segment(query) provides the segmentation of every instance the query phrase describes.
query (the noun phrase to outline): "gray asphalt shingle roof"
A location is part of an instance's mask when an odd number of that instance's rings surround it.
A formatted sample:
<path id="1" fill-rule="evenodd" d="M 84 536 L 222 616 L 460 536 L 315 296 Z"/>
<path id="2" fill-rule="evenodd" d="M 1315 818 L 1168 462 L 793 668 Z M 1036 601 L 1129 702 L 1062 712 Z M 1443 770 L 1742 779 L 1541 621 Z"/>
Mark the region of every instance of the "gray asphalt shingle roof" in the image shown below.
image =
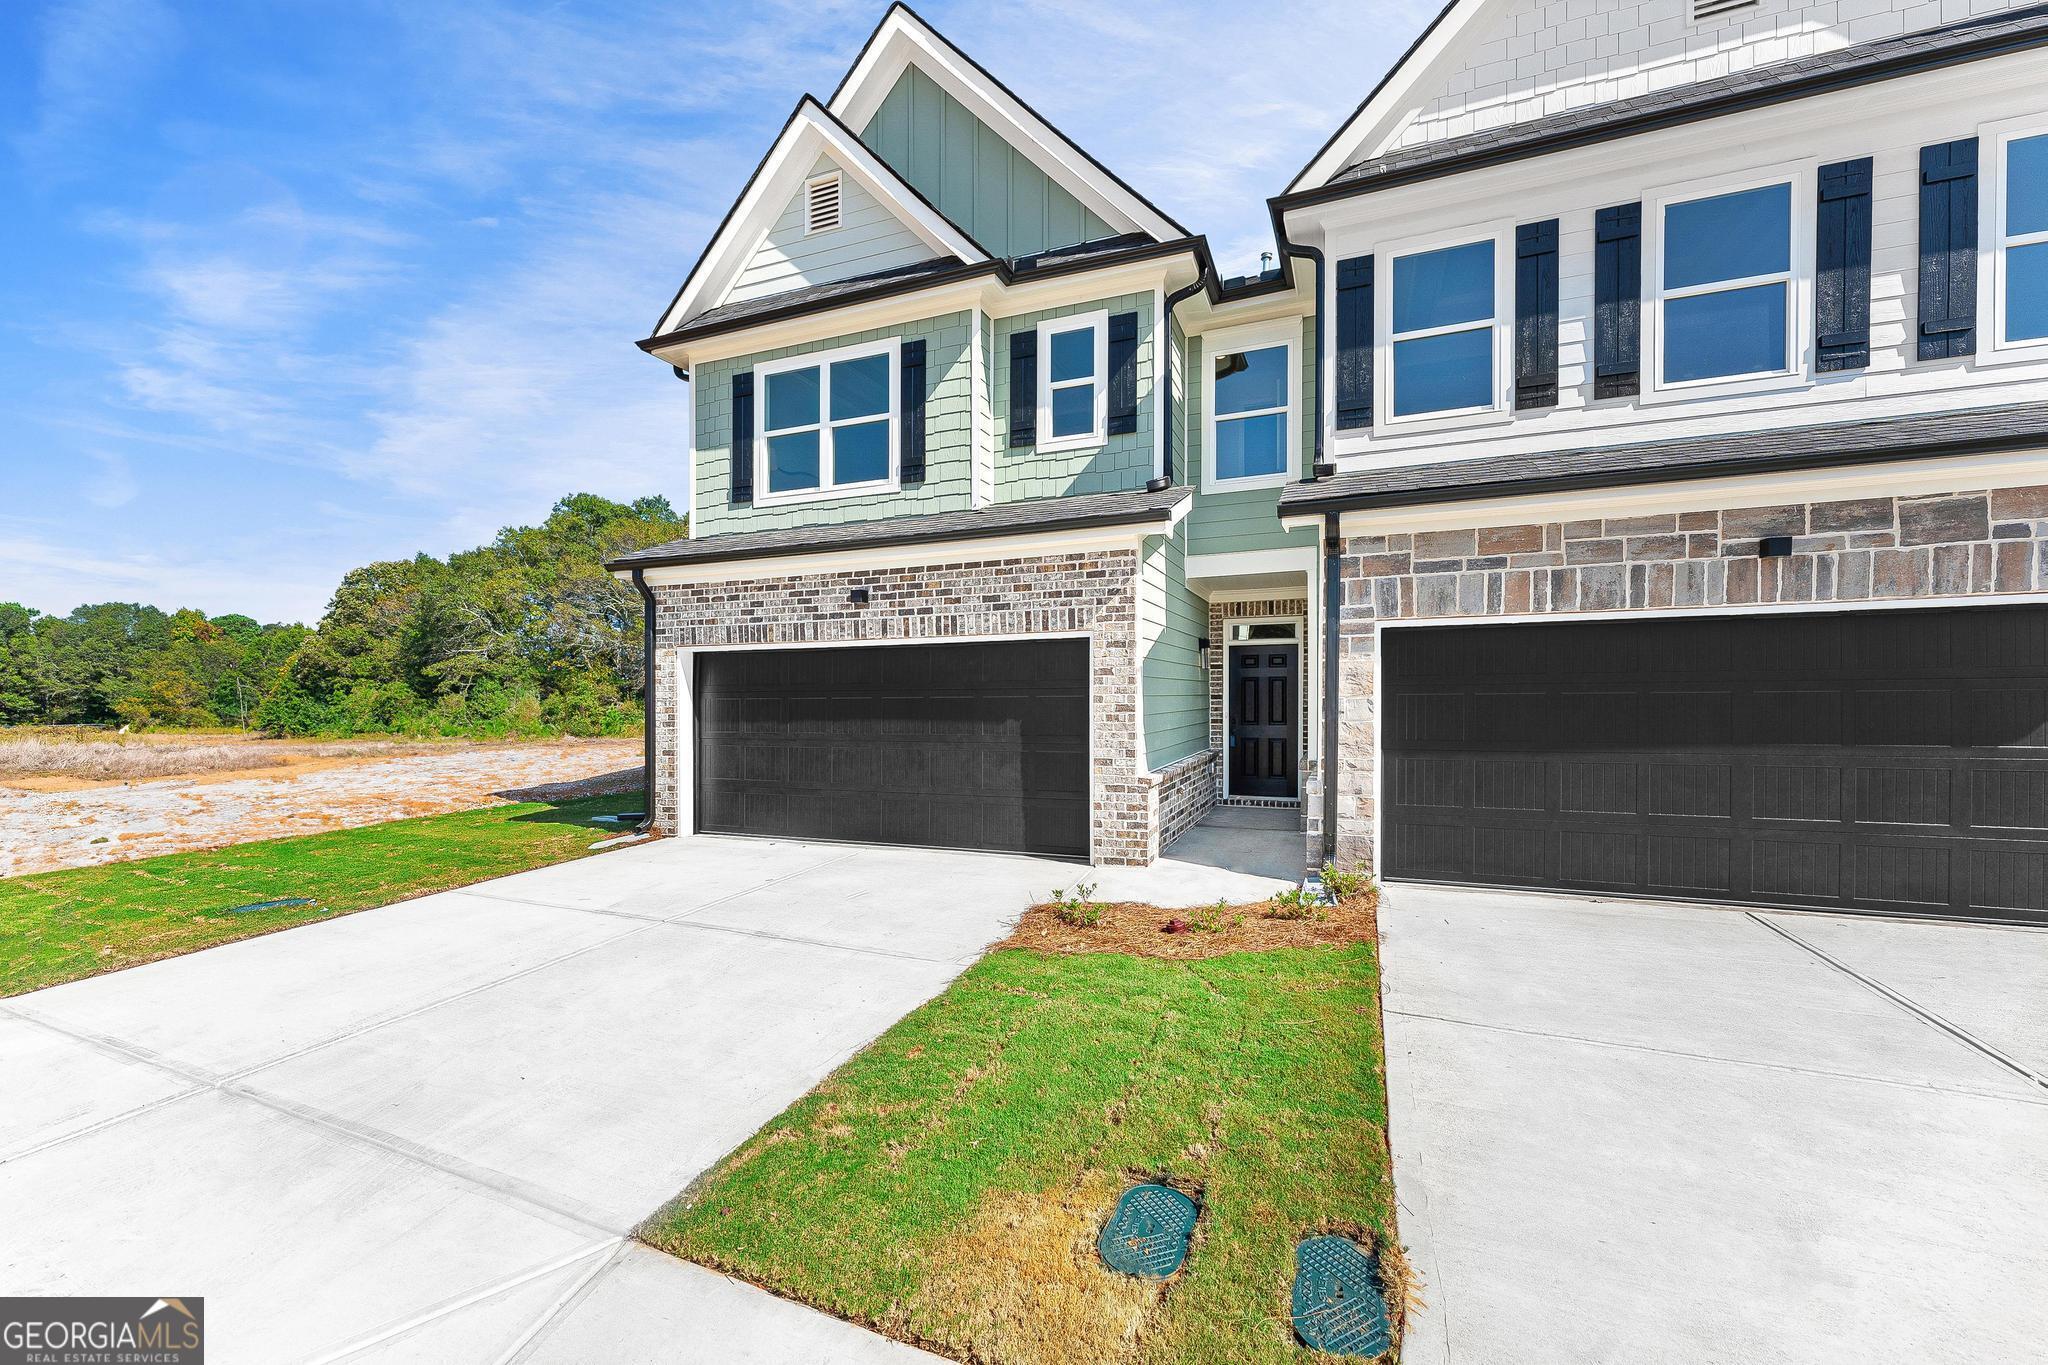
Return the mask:
<path id="1" fill-rule="evenodd" d="M 1779 62 L 1668 90 L 1576 109 L 1543 118 L 1392 151 L 1348 165 L 1329 180 L 1330 188 L 1367 189 L 1379 181 L 1398 182 L 1455 169 L 1463 163 L 1492 161 L 1611 137 L 1723 112 L 1796 98 L 1836 86 L 2048 43 L 2048 6 L 2036 5 Z"/>
<path id="2" fill-rule="evenodd" d="M 808 526 L 753 532 L 735 532 L 669 542 L 609 560 L 604 567 L 613 570 L 798 555 L 826 551 L 977 539 L 1030 532 L 1170 521 L 1179 505 L 1194 495 L 1189 487 L 1179 486 L 1157 491 L 1131 491 L 1082 495 L 998 504 L 981 508 L 831 525 Z"/>
<path id="3" fill-rule="evenodd" d="M 1563 451 L 1510 455 L 1371 470 L 1286 486 L 1281 497 L 1282 514 L 1462 501 L 1577 488 L 1636 485 L 1718 476 L 2048 446 L 2048 403 L 2015 405 L 1816 425 L 1722 436 L 1685 438 Z"/>

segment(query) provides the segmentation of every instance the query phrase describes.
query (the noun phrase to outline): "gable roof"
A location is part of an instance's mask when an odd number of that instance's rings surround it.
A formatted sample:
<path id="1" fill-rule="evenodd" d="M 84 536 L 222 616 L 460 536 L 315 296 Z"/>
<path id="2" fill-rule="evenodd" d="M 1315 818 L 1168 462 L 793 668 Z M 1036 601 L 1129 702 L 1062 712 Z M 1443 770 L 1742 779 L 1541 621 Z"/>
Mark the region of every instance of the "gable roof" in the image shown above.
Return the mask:
<path id="1" fill-rule="evenodd" d="M 1285 193 L 1289 195 L 1325 184 L 1379 138 L 1404 111 L 1416 87 L 1473 32 L 1477 20 L 1489 9 L 1504 8 L 1504 0 L 1450 0 L 1361 102 L 1355 111 L 1325 142 L 1289 184 Z"/>
<path id="2" fill-rule="evenodd" d="M 898 175 L 827 109 L 808 94 L 801 99 L 654 329 L 656 335 L 676 330 L 684 322 L 721 303 L 735 276 L 753 256 L 789 199 L 795 195 L 821 155 L 827 155 L 941 257 L 970 264 L 990 261 L 990 254 Z"/>
<path id="3" fill-rule="evenodd" d="M 1934 28 L 1911 31 L 1812 55 L 1755 67 L 1662 91 L 1587 106 L 1536 119 L 1392 150 L 1343 165 L 1318 184 L 1289 191 L 1280 201 L 1290 206 L 1380 189 L 1818 95 L 1863 84 L 2048 45 L 2048 4 L 1990 13 Z"/>
<path id="4" fill-rule="evenodd" d="M 1159 242 L 1193 235 L 1053 126 L 998 79 L 943 36 L 911 8 L 899 0 L 885 14 L 828 103 L 831 111 L 848 125 L 863 128 L 892 91 L 906 67 L 913 64 L 1096 215 L 1124 234 L 1141 233 Z"/>

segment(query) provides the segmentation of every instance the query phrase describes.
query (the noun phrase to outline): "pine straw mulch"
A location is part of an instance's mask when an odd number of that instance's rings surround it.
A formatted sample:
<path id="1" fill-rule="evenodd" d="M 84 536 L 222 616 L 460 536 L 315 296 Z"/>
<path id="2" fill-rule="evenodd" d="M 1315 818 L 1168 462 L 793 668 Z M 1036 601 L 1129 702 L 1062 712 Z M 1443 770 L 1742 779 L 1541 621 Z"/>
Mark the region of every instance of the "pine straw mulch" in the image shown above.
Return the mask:
<path id="1" fill-rule="evenodd" d="M 1101 903 L 1099 923 L 1086 927 L 1062 922 L 1051 902 L 1032 905 L 1023 915 L 1013 933 L 994 947 L 1057 954 L 1105 952 L 1191 961 L 1236 953 L 1377 941 L 1377 886 L 1332 905 L 1319 907 L 1311 918 L 1272 918 L 1273 901 L 1174 909 L 1138 902 Z"/>

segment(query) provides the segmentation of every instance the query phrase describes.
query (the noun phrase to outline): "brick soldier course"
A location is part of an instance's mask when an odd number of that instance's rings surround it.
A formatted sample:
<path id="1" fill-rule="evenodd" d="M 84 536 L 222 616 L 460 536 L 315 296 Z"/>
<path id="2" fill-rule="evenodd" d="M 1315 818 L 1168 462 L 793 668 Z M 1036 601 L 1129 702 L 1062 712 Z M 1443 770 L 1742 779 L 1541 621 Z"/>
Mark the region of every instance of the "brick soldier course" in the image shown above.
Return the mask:
<path id="1" fill-rule="evenodd" d="M 1341 863 L 1370 865 L 1375 768 L 1374 682 L 1380 622 L 1723 607 L 1781 603 L 1825 604 L 2030 593 L 2048 582 L 2048 485 L 1923 496 L 1876 498 L 1346 537 L 1343 542 L 1337 846 Z M 1791 536 L 1790 555 L 1759 559 L 1760 537 Z"/>

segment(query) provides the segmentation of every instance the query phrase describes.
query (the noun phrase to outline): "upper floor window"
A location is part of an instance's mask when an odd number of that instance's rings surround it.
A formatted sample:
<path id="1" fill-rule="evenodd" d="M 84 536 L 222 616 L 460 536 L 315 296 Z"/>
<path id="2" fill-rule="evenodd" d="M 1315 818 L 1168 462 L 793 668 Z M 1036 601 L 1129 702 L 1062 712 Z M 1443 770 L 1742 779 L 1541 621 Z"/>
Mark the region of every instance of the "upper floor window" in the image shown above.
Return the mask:
<path id="1" fill-rule="evenodd" d="M 1209 333 L 1203 340 L 1209 359 L 1203 405 L 1205 424 L 1203 483 L 1205 490 L 1270 486 L 1288 481 L 1299 446 L 1295 413 L 1299 410 L 1298 319 Z"/>
<path id="2" fill-rule="evenodd" d="M 1040 452 L 1098 446 L 1106 441 L 1107 409 L 1107 312 L 1041 321 L 1037 330 L 1038 381 L 1037 448 Z"/>
<path id="3" fill-rule="evenodd" d="M 2000 187 L 2001 206 L 1996 218 L 1997 246 L 1995 269 L 1997 273 L 2001 343 L 2033 343 L 2048 339 L 2048 133 L 2009 137 L 2003 142 Z"/>
<path id="4" fill-rule="evenodd" d="M 1700 198 L 1668 201 L 1662 206 L 1658 300 L 1659 383 L 1666 387 L 1787 373 L 1793 361 L 1793 320 L 1792 185 L 1782 182 Z"/>
<path id="5" fill-rule="evenodd" d="M 756 367 L 756 390 L 763 395 L 761 438 L 757 443 L 756 502 L 792 501 L 851 492 L 883 490 L 893 485 L 896 473 L 895 411 L 897 342 L 889 341 L 780 360 Z"/>
<path id="6" fill-rule="evenodd" d="M 1497 326 L 1499 307 L 1496 271 L 1497 241 L 1489 239 L 1393 257 L 1390 330 L 1391 411 L 1395 418 L 1486 411 L 1497 406 L 1499 388 Z"/>

